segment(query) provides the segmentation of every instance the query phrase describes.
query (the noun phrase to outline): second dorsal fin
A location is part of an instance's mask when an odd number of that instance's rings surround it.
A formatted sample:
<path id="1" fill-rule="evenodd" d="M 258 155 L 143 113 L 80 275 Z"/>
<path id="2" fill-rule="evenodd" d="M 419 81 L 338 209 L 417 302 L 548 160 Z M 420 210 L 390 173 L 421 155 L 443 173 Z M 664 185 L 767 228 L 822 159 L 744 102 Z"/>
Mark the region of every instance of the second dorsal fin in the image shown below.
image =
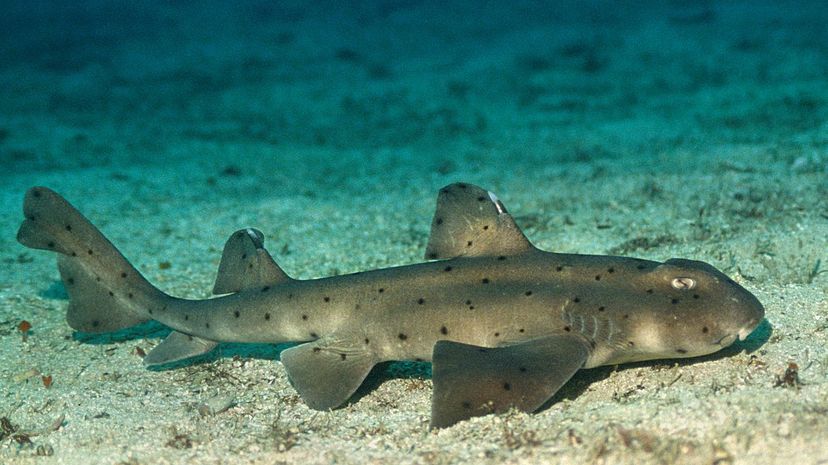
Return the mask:
<path id="1" fill-rule="evenodd" d="M 502 202 L 492 193 L 477 186 L 466 183 L 455 183 L 442 188 L 438 195 L 436 211 L 432 222 L 430 239 L 426 251 L 425 259 L 440 259 L 464 256 L 512 255 L 535 249 L 514 222 L 513 218 L 506 210 Z"/>
<path id="2" fill-rule="evenodd" d="M 237 231 L 230 236 L 225 245 L 213 290 L 213 294 L 226 294 L 267 285 L 277 284 L 291 279 L 275 262 L 264 247 L 264 236 L 258 229 L 248 228 Z"/>

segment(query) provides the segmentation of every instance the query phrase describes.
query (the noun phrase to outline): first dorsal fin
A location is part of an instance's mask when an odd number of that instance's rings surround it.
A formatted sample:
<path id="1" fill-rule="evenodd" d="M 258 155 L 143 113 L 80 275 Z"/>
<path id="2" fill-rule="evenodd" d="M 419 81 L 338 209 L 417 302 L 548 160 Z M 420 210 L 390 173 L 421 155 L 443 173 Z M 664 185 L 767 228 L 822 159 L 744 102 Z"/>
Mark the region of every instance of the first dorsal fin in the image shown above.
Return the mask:
<path id="1" fill-rule="evenodd" d="M 503 204 L 494 194 L 479 187 L 466 183 L 455 183 L 442 188 L 439 192 L 436 209 L 431 228 L 431 234 L 426 251 L 425 259 L 442 259 L 464 256 L 511 255 L 535 249 L 517 226 Z"/>
<path id="2" fill-rule="evenodd" d="M 260 230 L 250 228 L 237 231 L 230 236 L 225 245 L 213 291 L 214 294 L 221 294 L 234 293 L 243 290 L 287 281 L 291 279 L 275 262 L 264 247 L 264 237 Z"/>

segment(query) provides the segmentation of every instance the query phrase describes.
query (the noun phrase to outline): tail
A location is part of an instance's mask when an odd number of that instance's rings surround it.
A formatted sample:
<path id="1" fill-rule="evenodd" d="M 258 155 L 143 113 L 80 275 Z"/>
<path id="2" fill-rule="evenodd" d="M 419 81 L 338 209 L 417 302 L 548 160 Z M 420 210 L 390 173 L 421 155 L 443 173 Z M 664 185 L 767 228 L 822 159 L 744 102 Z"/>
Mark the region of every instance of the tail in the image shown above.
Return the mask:
<path id="1" fill-rule="evenodd" d="M 23 208 L 25 218 L 17 234 L 17 240 L 27 247 L 57 252 L 60 275 L 70 298 L 67 314 L 67 321 L 71 327 L 79 331 L 95 333 L 109 332 L 132 326 L 150 320 L 154 309 L 160 309 L 170 298 L 147 281 L 100 232 L 77 210 L 56 192 L 44 187 L 33 187 L 26 192 Z"/>

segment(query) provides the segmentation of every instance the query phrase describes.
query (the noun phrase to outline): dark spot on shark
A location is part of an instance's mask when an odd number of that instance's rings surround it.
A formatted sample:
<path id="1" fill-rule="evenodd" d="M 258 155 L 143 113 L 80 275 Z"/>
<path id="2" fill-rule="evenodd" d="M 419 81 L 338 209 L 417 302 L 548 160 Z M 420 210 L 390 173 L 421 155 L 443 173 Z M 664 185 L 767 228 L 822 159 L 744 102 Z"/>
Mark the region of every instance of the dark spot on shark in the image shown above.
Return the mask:
<path id="1" fill-rule="evenodd" d="M 399 339 L 403 341 L 407 340 L 408 338 L 408 336 L 407 335 L 403 333 L 399 333 L 398 336 Z"/>
<path id="2" fill-rule="evenodd" d="M 432 252 L 428 254 L 428 258 L 431 259 L 435 259 L 437 258 L 437 254 L 433 252 Z"/>
<path id="3" fill-rule="evenodd" d="M 628 341 L 627 344 L 630 347 L 634 347 L 635 345 L 636 344 L 632 341 Z"/>
<path id="4" fill-rule="evenodd" d="M 521 366 L 520 365 L 519 370 L 521 373 L 525 373 L 527 372 L 527 368 L 523 366 Z"/>
<path id="5" fill-rule="evenodd" d="M 467 410 L 471 409 L 471 403 L 467 401 L 463 401 L 461 404 L 462 408 Z"/>
<path id="6" fill-rule="evenodd" d="M 444 269 L 445 272 L 450 272 L 452 270 L 452 266 L 446 266 Z"/>
<path id="7" fill-rule="evenodd" d="M 646 268 L 646 266 L 642 264 L 640 264 L 635 267 L 639 270 L 642 270 Z"/>
<path id="8" fill-rule="evenodd" d="M 121 272 L 120 276 L 123 278 L 126 278 L 127 277 L 127 273 L 125 272 Z"/>
<path id="9" fill-rule="evenodd" d="M 563 270 L 563 266 L 559 266 L 561 265 L 557 266 L 556 267 L 556 271 L 561 272 Z"/>
<path id="10" fill-rule="evenodd" d="M 205 325 L 205 327 L 209 329 L 210 327 L 210 326 L 209 322 L 206 322 Z"/>
<path id="11" fill-rule="evenodd" d="M 468 241 L 467 243 L 467 247 L 471 247 L 473 245 L 473 241 Z"/>
<path id="12" fill-rule="evenodd" d="M 347 357 L 346 354 L 342 353 L 341 355 L 340 353 L 341 360 L 344 361 L 345 361 Z"/>
<path id="13" fill-rule="evenodd" d="M 484 284 L 488 284 L 490 282 L 489 278 L 484 278 L 480 281 Z"/>
<path id="14" fill-rule="evenodd" d="M 596 281 L 600 281 L 601 277 L 600 275 L 596 275 L 595 278 Z"/>
<path id="15" fill-rule="evenodd" d="M 441 225 L 443 223 L 443 219 L 441 218 L 437 218 L 435 222 L 437 225 Z"/>
<path id="16" fill-rule="evenodd" d="M 323 297 L 324 302 L 330 302 L 331 298 L 328 296 L 324 296 L 326 297 Z"/>
<path id="17" fill-rule="evenodd" d="M 598 306 L 598 311 L 601 312 L 605 311 L 605 307 L 604 306 L 600 306 L 599 308 Z"/>
<path id="18" fill-rule="evenodd" d="M 648 294 L 653 294 L 654 290 L 653 292 L 653 289 L 647 289 L 646 292 Z"/>
<path id="19" fill-rule="evenodd" d="M 692 297 L 695 299 L 699 299 L 700 298 L 699 294 L 694 294 Z"/>
<path id="20" fill-rule="evenodd" d="M 32 195 L 36 198 L 38 198 L 42 196 L 40 189 L 32 189 Z"/>
<path id="21" fill-rule="evenodd" d="M 510 383 L 507 382 L 503 384 L 503 389 L 507 391 L 511 390 L 511 386 Z"/>
<path id="22" fill-rule="evenodd" d="M 707 333 L 709 332 L 709 328 L 706 326 L 705 326 L 702 328 L 702 332 L 706 334 Z"/>
<path id="23" fill-rule="evenodd" d="M 100 324 L 99 320 L 93 320 L 92 323 L 92 327 L 98 327 Z"/>
<path id="24" fill-rule="evenodd" d="M 486 197 L 484 196 L 478 196 L 477 199 L 479 202 L 482 202 L 486 200 Z"/>
<path id="25" fill-rule="evenodd" d="M 108 294 L 112 297 L 114 297 L 114 293 L 111 291 L 109 291 Z"/>
<path id="26" fill-rule="evenodd" d="M 497 260 L 502 261 L 506 260 L 507 257 L 503 255 L 501 255 L 497 257 Z"/>
<path id="27" fill-rule="evenodd" d="M 266 320 L 270 320 L 271 316 L 270 313 L 265 313 L 264 317 L 265 319 Z"/>
<path id="28" fill-rule="evenodd" d="M 321 352 L 321 348 L 317 347 L 314 347 L 313 350 L 314 353 L 318 353 Z"/>
<path id="29" fill-rule="evenodd" d="M 73 277 L 69 277 L 68 279 L 67 277 L 67 284 L 72 285 L 76 282 L 75 281 Z"/>
<path id="30" fill-rule="evenodd" d="M 49 248 L 53 248 L 55 247 L 55 243 L 51 241 L 50 242 L 49 241 L 47 245 Z"/>
<path id="31" fill-rule="evenodd" d="M 239 318 L 240 317 L 240 313 L 237 309 L 235 312 L 234 310 L 234 316 L 235 318 Z"/>
<path id="32" fill-rule="evenodd" d="M 93 255 L 93 251 L 92 249 L 88 249 L 88 255 Z"/>
<path id="33" fill-rule="evenodd" d="M 189 315 L 184 315 L 184 320 L 187 321 L 189 320 Z"/>
<path id="34" fill-rule="evenodd" d="M 378 293 L 382 293 L 386 290 L 383 288 L 379 288 L 378 291 Z"/>
<path id="35" fill-rule="evenodd" d="M 314 339 L 318 338 L 318 334 L 315 332 L 310 332 L 310 337 Z"/>
<path id="36" fill-rule="evenodd" d="M 244 260 L 247 258 L 247 254 L 245 252 L 243 255 L 242 253 L 241 259 Z"/>
<path id="37" fill-rule="evenodd" d="M 304 321 L 308 320 L 308 316 L 304 314 L 301 316 L 302 320 L 306 320 Z"/>
<path id="38" fill-rule="evenodd" d="M 69 224 L 68 223 L 65 227 L 66 231 L 72 231 L 72 226 Z"/>
<path id="39" fill-rule="evenodd" d="M 499 337 L 500 335 L 500 333 L 499 332 L 495 332 L 494 335 L 494 337 Z"/>
<path id="40" fill-rule="evenodd" d="M 134 297 L 133 292 L 132 294 L 131 292 L 127 294 L 128 298 L 132 299 Z"/>
<path id="41" fill-rule="evenodd" d="M 580 302 L 580 298 L 576 296 L 573 298 L 573 302 L 575 303 L 579 303 Z"/>
<path id="42" fill-rule="evenodd" d="M 443 335 L 447 335 L 448 334 L 448 330 L 446 326 L 442 326 L 440 329 L 440 333 Z"/>
<path id="43" fill-rule="evenodd" d="M 369 344 L 370 343 L 370 339 L 369 338 L 365 338 L 364 341 L 365 344 Z"/>
<path id="44" fill-rule="evenodd" d="M 564 331 L 569 332 L 571 331 L 571 327 L 567 325 L 568 326 L 564 326 Z"/>
<path id="45" fill-rule="evenodd" d="M 483 228 L 483 230 L 487 230 L 489 229 L 489 225 L 484 225 Z"/>
<path id="46" fill-rule="evenodd" d="M 534 293 L 530 290 L 529 291 L 525 291 L 524 294 L 526 296 L 530 296 Z"/>
<path id="47" fill-rule="evenodd" d="M 266 292 L 270 290 L 270 286 L 264 286 L 261 290 L 261 292 Z"/>
<path id="48" fill-rule="evenodd" d="M 425 303 L 425 299 L 423 298 L 419 298 L 417 302 L 419 305 L 423 305 Z"/>
<path id="49" fill-rule="evenodd" d="M 616 270 L 612 267 L 609 267 L 607 270 L 608 273 L 614 273 L 615 271 Z"/>
<path id="50" fill-rule="evenodd" d="M 687 350 L 682 348 L 678 348 L 677 350 L 676 348 L 676 352 L 680 354 L 686 354 L 688 352 Z"/>
<path id="51" fill-rule="evenodd" d="M 672 305 L 673 303 L 674 305 L 679 303 L 680 302 L 679 299 L 673 298 L 671 301 Z"/>

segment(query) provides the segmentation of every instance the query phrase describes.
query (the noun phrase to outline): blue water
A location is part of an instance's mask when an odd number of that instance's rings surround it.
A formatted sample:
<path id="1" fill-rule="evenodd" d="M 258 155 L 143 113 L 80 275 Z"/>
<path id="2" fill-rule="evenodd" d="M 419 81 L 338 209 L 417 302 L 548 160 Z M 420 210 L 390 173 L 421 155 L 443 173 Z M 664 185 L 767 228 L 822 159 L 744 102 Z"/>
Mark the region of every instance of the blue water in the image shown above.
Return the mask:
<path id="1" fill-rule="evenodd" d="M 358 164 L 372 167 L 361 174 L 412 180 L 471 175 L 493 164 L 505 169 L 531 172 L 538 163 L 603 163 L 623 169 L 711 169 L 705 160 L 722 158 L 722 147 L 745 144 L 774 145 L 823 143 L 828 93 L 828 10 L 824 2 L 782 1 L 618 2 L 614 1 L 514 2 L 370 1 L 360 2 L 246 1 L 140 2 L 5 1 L 0 22 L 0 159 L 17 172 L 97 166 L 170 165 L 189 160 L 210 160 L 221 168 L 291 155 L 297 175 L 322 178 Z M 808 151 L 784 152 L 783 162 L 791 164 Z M 766 164 L 779 159 L 767 154 Z"/>

